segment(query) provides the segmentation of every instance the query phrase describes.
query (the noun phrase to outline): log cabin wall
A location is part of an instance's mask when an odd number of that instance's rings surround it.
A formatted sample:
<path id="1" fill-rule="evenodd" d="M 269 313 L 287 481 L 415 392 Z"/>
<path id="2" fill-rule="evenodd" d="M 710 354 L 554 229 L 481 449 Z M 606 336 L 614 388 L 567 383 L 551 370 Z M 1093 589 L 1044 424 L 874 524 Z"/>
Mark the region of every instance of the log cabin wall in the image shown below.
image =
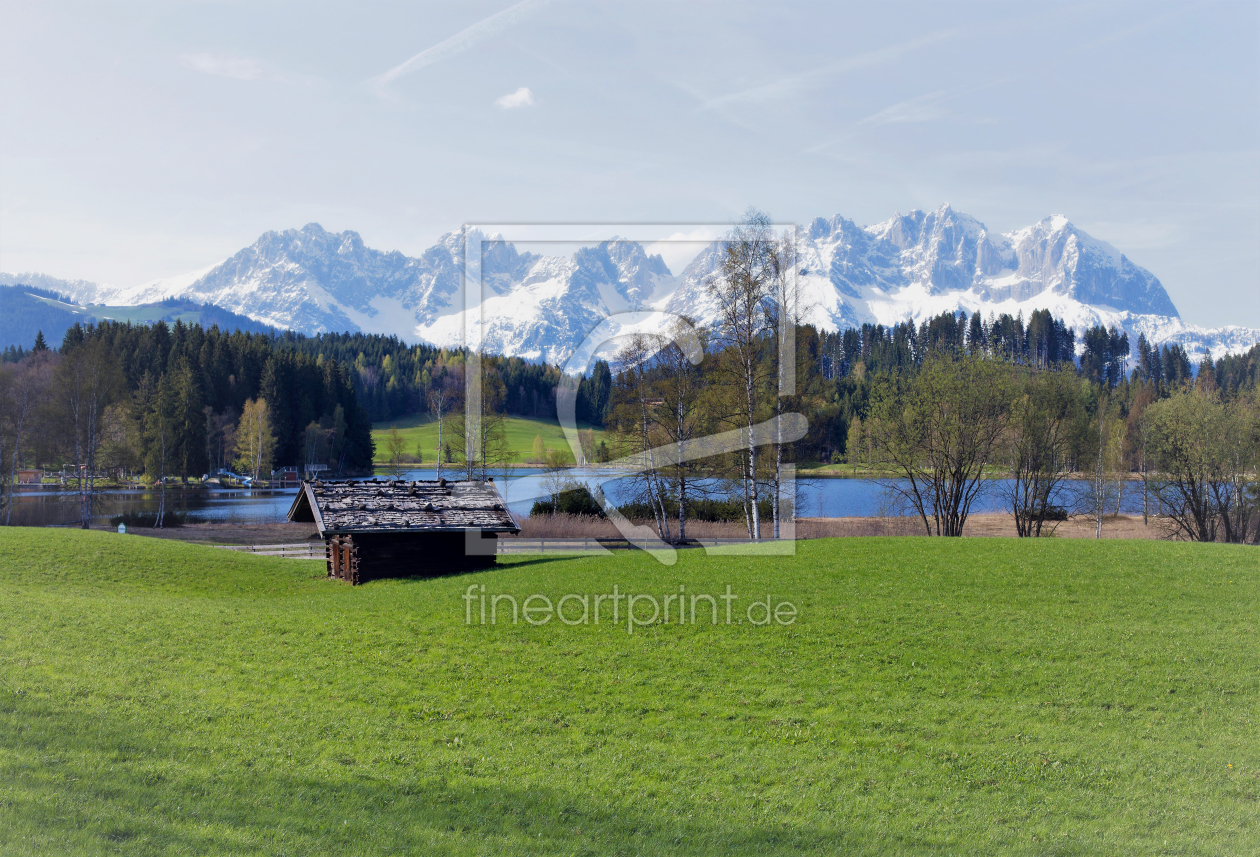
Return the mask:
<path id="1" fill-rule="evenodd" d="M 357 553 L 353 538 L 349 535 L 343 535 L 330 538 L 326 541 L 326 558 L 329 577 L 344 580 L 353 584 L 359 583 Z"/>
<path id="2" fill-rule="evenodd" d="M 356 585 L 381 578 L 416 576 L 436 576 L 492 567 L 495 563 L 495 555 L 466 556 L 465 551 L 465 534 L 461 532 L 433 532 L 429 533 L 362 533 L 333 536 L 326 541 L 327 575 Z M 494 534 L 483 534 L 482 538 L 495 538 Z"/>

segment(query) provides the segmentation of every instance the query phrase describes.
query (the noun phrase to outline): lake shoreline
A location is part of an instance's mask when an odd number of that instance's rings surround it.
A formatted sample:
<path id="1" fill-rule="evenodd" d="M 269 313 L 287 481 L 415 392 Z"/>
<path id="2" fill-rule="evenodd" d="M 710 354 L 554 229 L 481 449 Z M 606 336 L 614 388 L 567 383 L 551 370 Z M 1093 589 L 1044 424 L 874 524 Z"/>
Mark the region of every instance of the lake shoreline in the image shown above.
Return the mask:
<path id="1" fill-rule="evenodd" d="M 321 541 L 311 523 L 276 522 L 253 524 L 221 523 L 198 523 L 169 528 L 131 528 L 126 535 L 168 539 L 211 545 L 250 545 L 316 543 Z M 837 517 L 801 518 L 796 521 L 798 539 L 898 536 L 926 537 L 921 518 L 909 516 L 890 517 Z M 1140 515 L 1111 515 L 1104 519 L 1102 539 L 1159 539 L 1167 537 L 1163 519 L 1152 516 L 1147 524 Z M 1017 538 L 1013 517 L 1006 513 L 983 513 L 969 516 L 963 538 Z M 1095 522 L 1082 516 L 1077 516 L 1056 524 L 1049 522 L 1046 527 L 1055 526 L 1052 537 L 1078 539 L 1095 537 Z M 739 538 L 742 524 L 727 524 L 733 532 L 700 536 L 707 537 Z M 618 534 L 610 521 L 606 533 L 601 532 L 598 537 L 616 538 Z M 547 538 L 563 538 L 565 534 L 558 530 L 554 535 L 544 534 Z M 537 533 L 524 533 L 521 537 L 536 538 Z M 91 529 L 109 529 L 98 525 Z"/>

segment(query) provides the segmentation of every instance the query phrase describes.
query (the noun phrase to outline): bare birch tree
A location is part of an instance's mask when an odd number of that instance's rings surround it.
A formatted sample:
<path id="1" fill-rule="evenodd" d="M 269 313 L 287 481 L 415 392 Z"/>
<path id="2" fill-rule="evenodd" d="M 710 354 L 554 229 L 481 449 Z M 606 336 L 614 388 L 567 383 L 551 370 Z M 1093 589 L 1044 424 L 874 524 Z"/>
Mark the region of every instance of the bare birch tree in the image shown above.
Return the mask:
<path id="1" fill-rule="evenodd" d="M 79 498 L 80 526 L 85 529 L 89 527 L 95 499 L 95 481 L 98 455 L 105 440 L 105 415 L 107 407 L 120 395 L 123 388 L 122 375 L 105 342 L 95 339 L 77 346 L 63 354 L 57 369 L 54 385 L 56 407 L 75 465 Z"/>
<path id="2" fill-rule="evenodd" d="M 658 354 L 660 406 L 660 427 L 666 441 L 676 445 L 677 452 L 676 461 L 666 468 L 673 483 L 677 504 L 678 538 L 685 541 L 689 498 L 693 481 L 698 474 L 699 463 L 688 459 L 689 447 L 699 435 L 701 418 L 699 407 L 702 384 L 699 366 L 693 364 L 687 352 L 679 343 L 680 335 L 670 337 Z M 676 326 L 690 331 L 695 329 L 690 320 L 677 320 Z"/>
<path id="3" fill-rule="evenodd" d="M 706 282 L 707 290 L 717 303 L 716 340 L 730 355 L 740 391 L 736 398 L 737 416 L 747 433 L 747 449 L 743 464 L 744 501 L 749 523 L 749 536 L 760 541 L 759 482 L 757 446 L 754 433 L 765 371 L 764 340 L 771 331 L 766 305 L 772 299 L 778 268 L 778 243 L 768 215 L 751 208 L 743 219 L 722 242 L 719 273 Z"/>
<path id="4" fill-rule="evenodd" d="M 796 330 L 812 310 L 803 289 L 802 281 L 797 277 L 797 252 L 794 233 L 788 232 L 779 238 L 771 257 L 773 276 L 771 283 L 771 299 L 767 304 L 768 320 L 775 344 L 772 357 L 775 368 L 775 385 L 770 394 L 774 400 L 775 440 L 773 446 L 772 496 L 773 538 L 781 538 L 781 507 L 783 456 L 784 452 L 783 416 L 785 407 L 798 401 L 796 393 Z"/>
<path id="5" fill-rule="evenodd" d="M 1108 464 L 1108 454 L 1109 440 L 1113 422 L 1108 416 L 1108 402 L 1105 397 L 1099 402 L 1096 422 L 1090 444 L 1091 464 L 1080 501 L 1083 512 L 1095 523 L 1095 538 L 1101 539 L 1104 523 L 1114 492 Z"/>
<path id="6" fill-rule="evenodd" d="M 653 514 L 659 536 L 665 541 L 671 538 L 664 488 L 654 451 L 658 438 L 657 408 L 665 402 L 658 401 L 649 364 L 654 356 L 664 345 L 661 338 L 640 333 L 629 337 L 619 349 L 615 359 L 618 369 L 618 382 L 614 395 L 619 425 L 632 454 L 640 458 L 639 470 L 636 476 Z"/>
<path id="7" fill-rule="evenodd" d="M 434 417 L 437 427 L 437 467 L 436 478 L 442 478 L 443 451 L 443 432 L 450 411 L 456 406 L 459 399 L 458 393 L 459 385 L 448 376 L 432 381 L 427 393 L 427 402 L 430 412 Z"/>

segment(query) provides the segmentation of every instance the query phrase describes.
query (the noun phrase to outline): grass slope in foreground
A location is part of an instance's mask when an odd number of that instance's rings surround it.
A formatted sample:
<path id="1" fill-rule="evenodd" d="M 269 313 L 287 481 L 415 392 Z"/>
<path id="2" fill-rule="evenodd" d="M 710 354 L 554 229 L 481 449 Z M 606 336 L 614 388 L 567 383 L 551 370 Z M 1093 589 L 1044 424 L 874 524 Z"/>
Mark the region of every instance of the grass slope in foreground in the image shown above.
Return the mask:
<path id="1" fill-rule="evenodd" d="M 856 539 L 803 543 L 798 558 L 718 558 L 687 551 L 672 569 L 630 552 L 612 558 L 522 558 L 480 575 L 378 582 L 355 589 L 323 578 L 322 565 L 97 532 L 2 529 L 0 544 L 0 854 L 344 853 L 725 854 L 1240 854 L 1260 851 L 1260 752 L 1256 741 L 1260 695 L 1260 552 L 1212 545 L 1004 540 Z M 466 626 L 462 595 L 472 582 L 492 593 L 645 592 L 735 592 L 737 617 L 753 595 L 793 600 L 801 613 L 792 627 L 658 625 L 629 634 L 624 626 Z"/>
<path id="2" fill-rule="evenodd" d="M 407 442 L 406 451 L 410 456 L 415 454 L 418 443 L 422 444 L 424 462 L 420 466 L 435 467 L 437 450 L 437 421 L 428 415 L 414 415 L 373 424 L 372 435 L 376 445 L 375 462 L 379 467 L 387 463 L 389 455 L 386 438 L 391 427 L 397 427 Z M 559 451 L 566 461 L 573 462 L 573 456 L 564 434 L 557 421 L 551 420 L 507 415 L 504 420 L 509 449 L 517 454 L 516 465 L 528 463 L 534 456 L 533 442 L 536 437 L 542 437 L 545 447 Z M 443 444 L 450 443 L 457 457 L 462 454 L 463 435 L 455 435 L 456 420 L 452 419 L 443 425 Z M 603 429 L 593 429 L 593 436 L 596 447 L 606 437 Z M 579 429 L 585 430 L 590 427 L 579 423 Z"/>

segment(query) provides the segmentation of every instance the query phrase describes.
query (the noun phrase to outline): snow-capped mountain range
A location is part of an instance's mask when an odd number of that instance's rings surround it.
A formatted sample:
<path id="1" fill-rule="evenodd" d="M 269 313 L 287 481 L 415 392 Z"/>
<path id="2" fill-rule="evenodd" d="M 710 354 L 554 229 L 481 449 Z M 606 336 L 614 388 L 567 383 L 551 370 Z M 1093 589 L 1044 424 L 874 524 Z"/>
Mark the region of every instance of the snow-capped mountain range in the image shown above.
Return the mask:
<path id="1" fill-rule="evenodd" d="M 80 303 L 131 305 L 177 296 L 217 305 L 274 326 L 308 333 L 350 331 L 394 334 L 407 341 L 453 346 L 463 342 L 465 241 L 482 242 L 480 317 L 486 350 L 562 363 L 595 325 L 611 313 L 635 310 L 654 312 L 646 324 L 663 324 L 669 312 L 711 322 L 716 310 L 705 284 L 718 268 L 719 244 L 711 243 L 677 274 L 639 243 L 615 238 L 562 256 L 523 252 L 495 236 L 450 232 L 418 257 L 368 248 L 356 232 L 329 233 L 316 223 L 299 229 L 265 233 L 257 242 L 211 268 L 126 289 L 28 274 L 0 275 L 0 283 L 23 283 L 62 292 Z M 1204 328 L 1184 323 L 1159 280 L 1111 246 L 1088 235 L 1058 215 L 1011 233 L 991 233 L 976 219 L 944 205 L 932 212 L 914 211 L 865 228 L 843 217 L 819 218 L 798 230 L 798 283 L 810 321 L 827 330 L 924 318 L 947 311 L 1025 314 L 1044 307 L 1080 331 L 1095 324 L 1116 325 L 1157 344 L 1177 342 L 1197 356 L 1206 348 L 1215 356 L 1242 351 L 1260 341 L 1260 329 L 1236 327 Z"/>

